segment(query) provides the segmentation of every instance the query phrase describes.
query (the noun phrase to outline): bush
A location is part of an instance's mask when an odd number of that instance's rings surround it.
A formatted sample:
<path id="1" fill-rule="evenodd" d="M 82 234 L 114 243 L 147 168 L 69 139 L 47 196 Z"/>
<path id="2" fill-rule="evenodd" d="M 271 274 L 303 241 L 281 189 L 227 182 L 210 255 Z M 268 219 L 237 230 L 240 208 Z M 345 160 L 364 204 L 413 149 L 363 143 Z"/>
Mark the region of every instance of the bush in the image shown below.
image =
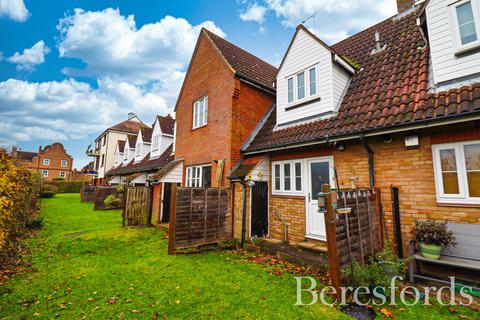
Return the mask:
<path id="1" fill-rule="evenodd" d="M 56 194 L 52 191 L 42 191 L 40 195 L 41 195 L 41 198 L 51 198 Z"/>
<path id="2" fill-rule="evenodd" d="M 73 181 L 67 180 L 54 180 L 47 183 L 53 185 L 58 188 L 57 189 L 56 193 L 80 193 L 81 188 L 84 181 L 77 181 L 71 180 Z"/>
<path id="3" fill-rule="evenodd" d="M 455 246 L 456 242 L 453 232 L 448 230 L 446 222 L 444 223 L 437 222 L 433 220 L 428 220 L 424 221 L 417 221 L 412 231 L 412 236 L 417 243 L 421 243 L 439 245 L 444 247 Z"/>
<path id="4" fill-rule="evenodd" d="M 119 207 L 121 204 L 122 200 L 116 195 L 112 194 L 108 196 L 107 196 L 104 201 L 104 205 L 108 207 Z"/>
<path id="5" fill-rule="evenodd" d="M 15 239 L 21 235 L 26 225 L 37 218 L 38 208 L 38 201 L 40 182 L 40 176 L 22 167 L 17 167 L 11 157 L 5 149 L 0 149 L 0 255 L 4 255 L 11 246 L 15 243 Z"/>
<path id="6" fill-rule="evenodd" d="M 41 188 L 42 192 L 49 192 L 56 193 L 58 192 L 58 188 L 54 185 L 50 184 L 42 184 L 42 186 Z"/>

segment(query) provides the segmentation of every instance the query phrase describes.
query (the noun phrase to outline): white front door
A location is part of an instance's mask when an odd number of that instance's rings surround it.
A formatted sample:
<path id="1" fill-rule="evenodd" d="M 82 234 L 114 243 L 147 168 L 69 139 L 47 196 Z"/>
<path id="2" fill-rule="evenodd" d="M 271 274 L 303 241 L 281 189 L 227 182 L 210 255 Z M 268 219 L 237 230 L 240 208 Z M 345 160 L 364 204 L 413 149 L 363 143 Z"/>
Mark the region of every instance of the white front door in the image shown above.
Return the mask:
<path id="1" fill-rule="evenodd" d="M 317 196 L 321 192 L 323 184 L 332 184 L 333 170 L 332 157 L 325 157 L 327 158 L 316 159 L 307 161 L 307 180 L 308 186 L 307 188 L 308 192 L 306 202 L 307 200 L 307 218 L 306 225 L 307 237 L 320 240 L 326 240 L 326 231 L 324 217 L 324 212 L 319 212 Z"/>

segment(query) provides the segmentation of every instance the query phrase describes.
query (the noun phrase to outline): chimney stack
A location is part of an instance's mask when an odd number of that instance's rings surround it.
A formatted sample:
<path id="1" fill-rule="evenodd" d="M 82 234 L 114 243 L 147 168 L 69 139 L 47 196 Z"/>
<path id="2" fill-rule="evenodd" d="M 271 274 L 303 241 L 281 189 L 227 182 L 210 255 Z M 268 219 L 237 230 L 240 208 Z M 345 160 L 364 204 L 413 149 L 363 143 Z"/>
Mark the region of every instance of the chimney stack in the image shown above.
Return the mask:
<path id="1" fill-rule="evenodd" d="M 136 117 L 136 114 L 132 112 L 128 113 L 128 120 L 130 120 L 135 117 Z"/>
<path id="2" fill-rule="evenodd" d="M 397 0 L 397 3 L 398 13 L 401 13 L 410 9 L 414 6 L 417 1 L 415 0 Z"/>

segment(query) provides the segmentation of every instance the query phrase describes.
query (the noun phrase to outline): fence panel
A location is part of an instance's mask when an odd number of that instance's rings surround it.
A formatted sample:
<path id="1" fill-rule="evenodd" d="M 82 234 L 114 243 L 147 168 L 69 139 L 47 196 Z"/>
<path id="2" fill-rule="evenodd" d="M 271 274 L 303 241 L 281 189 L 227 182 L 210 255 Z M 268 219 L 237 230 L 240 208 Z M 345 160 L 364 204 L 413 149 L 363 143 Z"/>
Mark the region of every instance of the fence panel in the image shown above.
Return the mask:
<path id="1" fill-rule="evenodd" d="M 129 226 L 138 225 L 150 225 L 151 200 L 151 187 L 147 186 L 132 186 L 127 188 L 126 195 L 126 199 L 124 209 L 124 213 L 123 225 Z"/>
<path id="2" fill-rule="evenodd" d="M 95 191 L 96 186 L 86 185 L 88 184 L 83 184 L 80 192 L 81 196 L 81 202 L 92 202 L 94 201 Z"/>
<path id="3" fill-rule="evenodd" d="M 170 240 L 170 253 L 176 249 L 219 242 L 232 239 L 232 218 L 230 204 L 230 193 L 228 189 L 216 188 L 188 188 L 178 187 L 174 192 L 174 204 L 172 208 Z"/>
<path id="4" fill-rule="evenodd" d="M 119 192 L 117 186 L 97 186 L 96 188 L 95 186 L 94 201 L 94 210 L 102 210 L 121 209 L 122 207 L 121 203 L 123 203 L 123 192 Z M 112 206 L 110 205 L 108 206 L 104 204 L 104 200 L 110 195 L 117 195 L 120 199 L 121 200 L 119 205 L 117 206 Z"/>

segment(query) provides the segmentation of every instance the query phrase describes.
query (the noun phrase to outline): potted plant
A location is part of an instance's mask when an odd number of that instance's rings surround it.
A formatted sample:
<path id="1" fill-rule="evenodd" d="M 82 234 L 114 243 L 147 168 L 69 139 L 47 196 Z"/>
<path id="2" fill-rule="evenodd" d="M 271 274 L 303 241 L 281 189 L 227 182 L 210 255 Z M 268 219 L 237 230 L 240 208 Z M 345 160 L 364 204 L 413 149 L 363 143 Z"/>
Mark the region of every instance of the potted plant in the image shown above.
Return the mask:
<path id="1" fill-rule="evenodd" d="M 446 223 L 437 222 L 433 220 L 426 220 L 424 221 L 417 221 L 412 231 L 412 235 L 414 239 L 420 246 L 420 252 L 425 258 L 435 260 L 439 259 L 442 248 L 445 248 L 456 245 L 455 237 L 453 232 L 449 231 Z"/>

